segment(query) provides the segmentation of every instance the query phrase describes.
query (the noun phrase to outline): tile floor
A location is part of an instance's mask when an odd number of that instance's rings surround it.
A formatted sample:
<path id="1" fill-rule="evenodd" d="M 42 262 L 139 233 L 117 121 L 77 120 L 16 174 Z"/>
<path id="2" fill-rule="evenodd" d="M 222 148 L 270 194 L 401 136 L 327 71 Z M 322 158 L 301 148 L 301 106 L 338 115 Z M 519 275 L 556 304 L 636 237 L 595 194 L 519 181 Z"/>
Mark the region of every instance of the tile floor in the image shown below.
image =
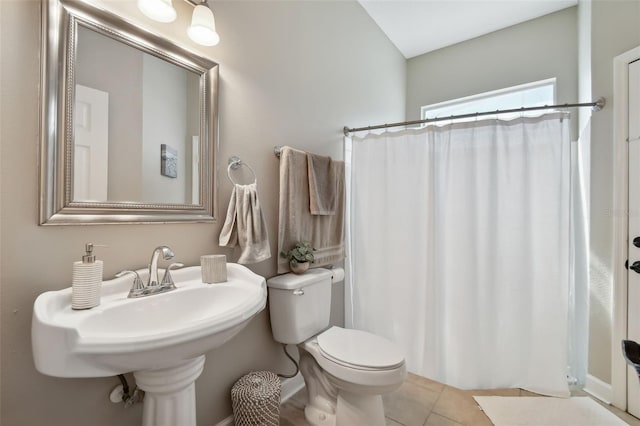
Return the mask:
<path id="1" fill-rule="evenodd" d="M 406 380 L 400 388 L 394 392 L 383 397 L 387 426 L 492 426 L 491 420 L 480 410 L 473 397 L 475 395 L 518 396 L 536 396 L 538 395 L 521 389 L 509 389 L 465 391 L 442 384 L 410 373 Z M 306 426 L 310 424 L 305 420 L 303 409 L 307 399 L 305 388 L 283 404 L 280 413 L 280 426 Z M 640 426 L 640 420 L 611 406 L 604 406 L 632 426 Z M 577 396 L 586 396 L 587 394 L 579 390 L 572 393 Z"/>

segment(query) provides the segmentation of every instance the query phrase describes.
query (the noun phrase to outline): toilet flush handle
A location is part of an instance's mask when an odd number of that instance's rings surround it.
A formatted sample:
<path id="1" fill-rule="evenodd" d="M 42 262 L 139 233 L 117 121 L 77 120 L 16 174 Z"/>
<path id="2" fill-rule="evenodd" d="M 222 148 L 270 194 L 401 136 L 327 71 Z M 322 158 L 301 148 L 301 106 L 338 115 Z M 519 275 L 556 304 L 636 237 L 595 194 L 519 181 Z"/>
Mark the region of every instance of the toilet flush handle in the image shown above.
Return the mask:
<path id="1" fill-rule="evenodd" d="M 302 289 L 297 289 L 293 291 L 293 295 L 297 296 L 301 296 L 304 295 L 304 290 Z"/>

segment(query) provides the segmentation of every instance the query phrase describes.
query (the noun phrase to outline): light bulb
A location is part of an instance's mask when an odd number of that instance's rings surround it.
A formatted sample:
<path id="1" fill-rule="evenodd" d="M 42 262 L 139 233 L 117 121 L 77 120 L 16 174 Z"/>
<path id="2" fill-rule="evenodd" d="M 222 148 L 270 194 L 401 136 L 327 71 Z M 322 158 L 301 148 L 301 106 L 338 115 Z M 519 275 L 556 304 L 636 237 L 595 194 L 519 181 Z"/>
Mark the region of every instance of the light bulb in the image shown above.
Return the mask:
<path id="1" fill-rule="evenodd" d="M 220 38 L 215 28 L 215 22 L 213 12 L 208 7 L 201 4 L 195 7 L 193 12 L 191 24 L 187 32 L 190 38 L 197 43 L 206 46 L 213 46 L 219 44 Z"/>
<path id="2" fill-rule="evenodd" d="M 138 0 L 137 5 L 139 9 L 144 15 L 153 20 L 164 23 L 173 22 L 176 18 L 177 14 L 172 5 L 172 0 Z"/>

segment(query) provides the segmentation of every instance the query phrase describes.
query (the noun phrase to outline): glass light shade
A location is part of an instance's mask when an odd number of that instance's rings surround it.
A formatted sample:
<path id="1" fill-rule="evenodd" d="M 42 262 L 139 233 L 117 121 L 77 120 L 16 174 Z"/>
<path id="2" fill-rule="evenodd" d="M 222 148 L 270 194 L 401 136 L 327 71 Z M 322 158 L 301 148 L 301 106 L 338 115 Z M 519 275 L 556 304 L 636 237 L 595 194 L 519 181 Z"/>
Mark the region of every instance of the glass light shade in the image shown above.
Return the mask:
<path id="1" fill-rule="evenodd" d="M 138 0 L 137 5 L 139 9 L 144 15 L 153 20 L 164 23 L 173 22 L 176 18 L 177 14 L 172 5 L 172 0 Z"/>
<path id="2" fill-rule="evenodd" d="M 192 40 L 197 43 L 206 46 L 213 46 L 219 44 L 220 38 L 215 28 L 215 22 L 213 13 L 207 6 L 199 5 L 194 8 L 191 25 L 188 29 L 187 33 Z"/>

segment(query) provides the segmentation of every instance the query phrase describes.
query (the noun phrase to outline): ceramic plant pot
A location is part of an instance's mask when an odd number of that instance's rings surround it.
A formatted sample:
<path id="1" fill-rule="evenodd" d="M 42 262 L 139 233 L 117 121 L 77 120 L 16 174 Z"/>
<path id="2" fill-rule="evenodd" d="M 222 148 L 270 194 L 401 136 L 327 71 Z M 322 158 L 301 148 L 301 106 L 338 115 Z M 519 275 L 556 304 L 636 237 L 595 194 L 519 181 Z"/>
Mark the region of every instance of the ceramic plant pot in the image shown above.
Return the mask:
<path id="1" fill-rule="evenodd" d="M 297 274 L 302 274 L 309 269 L 309 262 L 296 262 L 290 261 L 290 267 L 292 271 L 293 272 Z"/>

